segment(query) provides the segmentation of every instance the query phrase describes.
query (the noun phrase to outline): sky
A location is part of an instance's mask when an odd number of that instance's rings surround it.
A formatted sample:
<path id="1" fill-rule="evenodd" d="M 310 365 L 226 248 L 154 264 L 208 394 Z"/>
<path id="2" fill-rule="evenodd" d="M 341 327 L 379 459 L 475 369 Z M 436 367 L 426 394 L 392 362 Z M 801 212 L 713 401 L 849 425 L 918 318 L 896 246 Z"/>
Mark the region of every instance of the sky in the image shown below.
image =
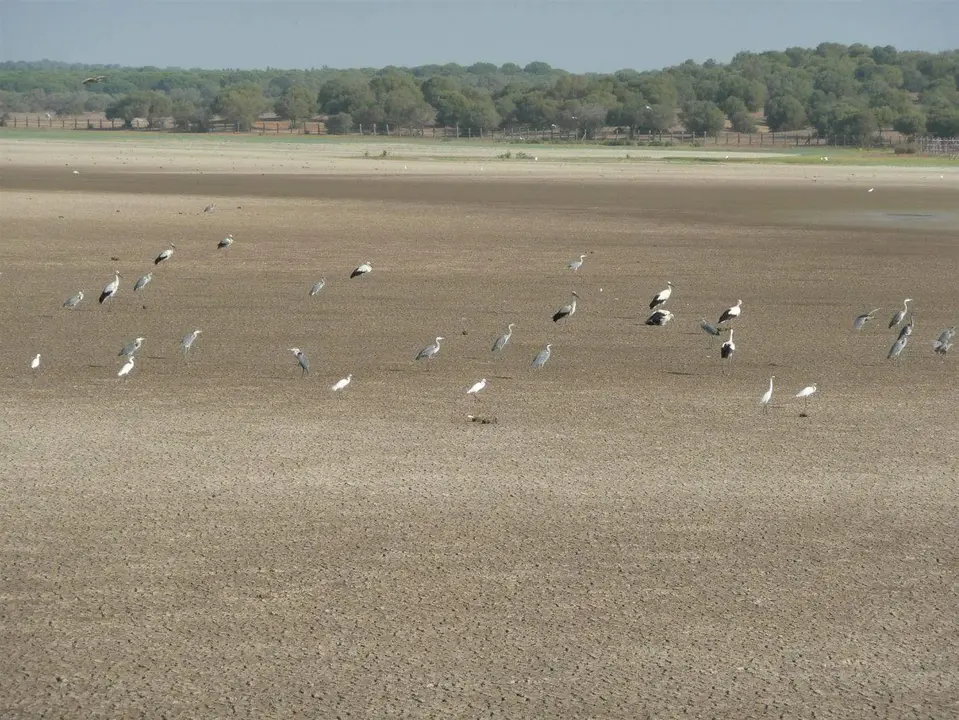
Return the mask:
<path id="1" fill-rule="evenodd" d="M 740 50 L 758 51 L 831 42 L 893 45 L 900 49 L 937 51 L 959 47 L 959 0 L 671 0 L 510 0 L 110 0 L 0 0 L 0 61 L 52 59 L 65 62 L 215 68 L 278 68 L 411 66 L 436 63 L 514 62 L 522 66 L 536 59 L 573 72 L 611 72 L 621 68 L 655 69 L 692 59 L 727 61 Z"/>

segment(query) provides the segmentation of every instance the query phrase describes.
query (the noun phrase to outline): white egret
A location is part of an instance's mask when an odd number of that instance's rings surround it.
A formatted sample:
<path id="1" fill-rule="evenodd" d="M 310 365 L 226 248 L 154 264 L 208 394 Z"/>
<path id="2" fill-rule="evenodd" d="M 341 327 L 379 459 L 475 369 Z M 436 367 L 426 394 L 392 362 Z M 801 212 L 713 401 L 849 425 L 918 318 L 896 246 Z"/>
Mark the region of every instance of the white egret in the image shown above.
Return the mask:
<path id="1" fill-rule="evenodd" d="M 768 390 L 764 394 L 760 400 L 760 404 L 762 407 L 762 411 L 764 414 L 768 412 L 768 407 L 771 401 L 773 393 L 773 384 L 775 376 L 771 376 Z"/>
<path id="2" fill-rule="evenodd" d="M 348 376 L 337 381 L 331 388 L 332 392 L 337 392 L 342 390 L 349 386 L 352 380 L 352 374 L 348 374 Z"/>
<path id="3" fill-rule="evenodd" d="M 118 373 L 118 377 L 123 377 L 129 374 L 133 369 L 135 365 L 135 356 L 131 355 L 125 364 L 123 365 Z"/>

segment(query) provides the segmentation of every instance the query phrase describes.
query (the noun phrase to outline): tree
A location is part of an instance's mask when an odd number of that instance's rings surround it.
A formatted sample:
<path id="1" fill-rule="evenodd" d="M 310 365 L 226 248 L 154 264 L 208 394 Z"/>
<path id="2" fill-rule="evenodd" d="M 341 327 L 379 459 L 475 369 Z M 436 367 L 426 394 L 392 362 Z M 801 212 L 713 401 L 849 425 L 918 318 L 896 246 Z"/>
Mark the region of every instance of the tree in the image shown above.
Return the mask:
<path id="1" fill-rule="evenodd" d="M 350 113 L 337 113 L 328 117 L 325 124 L 327 131 L 332 134 L 347 134 L 353 131 L 354 123 Z"/>
<path id="2" fill-rule="evenodd" d="M 292 85 L 274 102 L 274 110 L 278 117 L 289 120 L 293 128 L 297 127 L 298 123 L 313 116 L 315 111 L 313 94 L 308 89 L 301 85 Z"/>
<path id="3" fill-rule="evenodd" d="M 730 96 L 724 101 L 721 107 L 729 119 L 732 130 L 741 133 L 754 133 L 756 130 L 756 124 L 744 101 L 738 97 Z"/>
<path id="4" fill-rule="evenodd" d="M 916 110 L 911 110 L 895 118 L 892 125 L 894 130 L 908 136 L 913 137 L 925 134 L 926 130 L 926 120 L 924 115 L 920 112 Z"/>
<path id="5" fill-rule="evenodd" d="M 936 109 L 930 112 L 926 121 L 926 127 L 930 135 L 942 138 L 955 138 L 959 137 L 959 109 Z"/>
<path id="6" fill-rule="evenodd" d="M 161 93 L 151 91 L 132 93 L 121 98 L 110 105 L 105 109 L 105 114 L 108 119 L 123 119 L 125 127 L 129 128 L 133 126 L 133 121 L 138 118 L 146 119 L 151 127 L 155 127 L 160 120 L 170 115 L 172 109 L 169 97 Z"/>
<path id="7" fill-rule="evenodd" d="M 684 106 L 679 117 L 682 124 L 687 131 L 697 134 L 716 134 L 725 127 L 725 114 L 716 104 L 710 101 L 693 101 Z"/>
<path id="8" fill-rule="evenodd" d="M 768 99 L 765 108 L 765 116 L 766 122 L 770 129 L 775 132 L 800 129 L 806 126 L 808 121 L 803 105 L 797 98 L 790 96 L 779 96 Z"/>
<path id="9" fill-rule="evenodd" d="M 214 112 L 235 125 L 242 131 L 249 130 L 259 114 L 265 109 L 266 101 L 259 86 L 252 83 L 244 83 L 225 87 L 215 98 L 213 104 Z"/>

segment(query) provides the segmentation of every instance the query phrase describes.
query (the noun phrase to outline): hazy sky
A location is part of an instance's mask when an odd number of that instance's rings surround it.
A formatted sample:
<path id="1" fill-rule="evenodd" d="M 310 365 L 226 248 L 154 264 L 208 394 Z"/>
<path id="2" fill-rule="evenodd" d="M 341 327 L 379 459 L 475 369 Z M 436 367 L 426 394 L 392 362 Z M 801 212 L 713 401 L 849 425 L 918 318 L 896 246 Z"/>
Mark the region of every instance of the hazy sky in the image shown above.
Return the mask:
<path id="1" fill-rule="evenodd" d="M 658 1 L 580 0 L 573 2 L 554 0 L 358 0 L 333 2 L 317 0 L 126 0 L 122 2 L 90 0 L 0 0 L 0 60 L 36 60 L 45 58 L 70 62 L 217 68 L 373 67 L 435 63 L 514 62 L 523 65 L 537 59 L 574 72 L 657 68 L 690 59 L 727 61 L 739 50 L 783 49 L 788 46 L 814 46 L 823 41 L 892 45 L 901 49 L 940 50 L 959 47 L 959 0 L 803 0 L 688 0 Z"/>

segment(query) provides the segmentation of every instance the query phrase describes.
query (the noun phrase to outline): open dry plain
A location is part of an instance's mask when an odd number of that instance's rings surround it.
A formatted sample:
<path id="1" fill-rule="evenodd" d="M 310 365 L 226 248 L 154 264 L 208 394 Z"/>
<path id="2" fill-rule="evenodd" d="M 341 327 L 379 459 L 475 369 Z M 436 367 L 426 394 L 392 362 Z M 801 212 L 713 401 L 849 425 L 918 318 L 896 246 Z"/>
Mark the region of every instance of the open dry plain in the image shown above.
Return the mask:
<path id="1" fill-rule="evenodd" d="M 959 713 L 957 601 L 959 386 L 955 353 L 940 359 L 930 349 L 938 329 L 959 323 L 959 169 L 607 164 L 546 158 L 533 163 L 337 158 L 325 167 L 276 169 L 309 145 L 216 147 L 220 162 L 190 150 L 203 145 L 157 145 L 168 167 L 156 167 L 149 147 L 110 164 L 111 144 L 1 140 L 0 145 L 0 374 L 4 391 L 0 445 L 0 713 L 1 717 L 632 718 L 945 718 Z M 697 326 L 742 298 L 733 368 L 722 372 L 718 343 Z M 885 325 L 904 297 L 915 298 L 916 330 L 899 366 L 884 358 L 896 334 Z M 671 279 L 673 323 L 646 328 L 647 303 Z M 120 381 L 119 347 L 135 335 L 147 338 L 134 372 Z M 566 328 L 548 320 L 575 288 L 582 302 Z M 448 339 L 430 369 L 411 358 L 438 334 Z M 178 356 L 178 339 L 193 328 L 203 329 L 189 362 Z M 517 325 L 511 344 L 495 358 L 488 347 L 510 321 Z M 125 278 L 116 299 L 96 304 L 115 267 Z M 849 330 L 854 316 L 881 305 L 878 319 L 859 334 Z M 795 392 L 812 381 L 820 384 L 805 418 Z M 778 383 L 768 417 L 757 404 L 772 374 Z M 534 372 L 529 362 L 547 341 L 554 345 L 550 363 Z M 312 373 L 301 377 L 292 346 L 309 355 Z M 464 390 L 484 376 L 490 385 L 474 403 Z M 154 269 L 151 260 L 173 240 L 174 257 Z M 134 296 L 131 282 L 152 269 L 154 281 Z M 81 288 L 86 299 L 72 312 L 60 303 Z M 328 387 L 349 372 L 354 383 L 335 396 Z M 367 260 L 372 274 L 349 281 L 350 270 Z M 307 290 L 323 275 L 328 286 L 312 299 Z M 479 412 L 498 421 L 484 426 L 466 420 Z M 565 264 L 591 252 L 575 275 Z M 227 232 L 236 238 L 229 250 L 215 249 Z"/>

